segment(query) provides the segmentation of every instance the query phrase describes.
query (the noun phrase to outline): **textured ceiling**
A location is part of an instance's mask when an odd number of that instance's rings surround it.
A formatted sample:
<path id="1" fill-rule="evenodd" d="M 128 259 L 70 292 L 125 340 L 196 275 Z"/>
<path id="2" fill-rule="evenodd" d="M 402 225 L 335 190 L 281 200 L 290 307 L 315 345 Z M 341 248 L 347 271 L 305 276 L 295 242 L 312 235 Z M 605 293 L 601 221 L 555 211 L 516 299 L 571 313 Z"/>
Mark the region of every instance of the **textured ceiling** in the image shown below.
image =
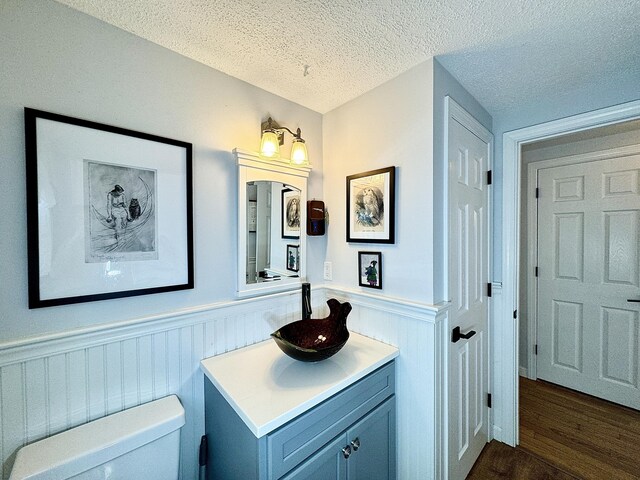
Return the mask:
<path id="1" fill-rule="evenodd" d="M 493 114 L 503 112 L 537 96 L 600 82 L 608 82 L 617 75 L 640 79 L 640 0 L 228 0 L 57 0 L 62 3 L 219 70 L 322 113 L 329 111 L 434 56 Z"/>

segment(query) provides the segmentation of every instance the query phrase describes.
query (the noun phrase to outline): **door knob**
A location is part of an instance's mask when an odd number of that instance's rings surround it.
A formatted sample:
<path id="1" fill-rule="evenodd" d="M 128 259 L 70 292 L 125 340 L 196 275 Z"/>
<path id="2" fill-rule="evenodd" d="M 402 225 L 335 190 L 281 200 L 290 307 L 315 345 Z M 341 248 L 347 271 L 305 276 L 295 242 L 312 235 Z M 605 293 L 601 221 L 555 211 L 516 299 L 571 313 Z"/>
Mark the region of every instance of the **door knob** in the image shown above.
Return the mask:
<path id="1" fill-rule="evenodd" d="M 452 342 L 455 343 L 457 342 L 461 339 L 469 339 L 475 335 L 477 331 L 473 330 L 472 330 L 465 334 L 461 333 L 459 325 L 453 329 L 452 334 Z"/>
<path id="2" fill-rule="evenodd" d="M 640 299 L 627 299 L 627 303 L 628 302 L 640 303 Z"/>

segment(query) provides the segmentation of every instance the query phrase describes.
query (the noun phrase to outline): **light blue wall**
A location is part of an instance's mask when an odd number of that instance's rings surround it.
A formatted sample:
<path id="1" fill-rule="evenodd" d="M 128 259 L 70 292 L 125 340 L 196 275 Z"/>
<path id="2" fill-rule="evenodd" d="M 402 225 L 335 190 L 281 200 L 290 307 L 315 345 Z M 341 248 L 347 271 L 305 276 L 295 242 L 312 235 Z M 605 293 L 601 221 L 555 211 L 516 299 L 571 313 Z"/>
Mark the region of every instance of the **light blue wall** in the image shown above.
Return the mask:
<path id="1" fill-rule="evenodd" d="M 322 196 L 322 115 L 50 0 L 0 0 L 0 204 L 4 205 L 0 219 L 0 343 L 50 332 L 61 332 L 213 303 L 235 298 L 237 206 L 237 170 L 231 150 L 235 147 L 255 151 L 259 146 L 260 121 L 268 114 L 284 124 L 302 128 L 314 169 L 310 177 L 309 198 Z M 32 310 L 27 309 L 26 189 L 23 110 L 25 106 L 185 141 L 193 143 L 195 289 L 184 291 Z M 315 249 L 308 262 L 312 283 L 321 280 L 325 237 L 309 240 L 309 249 Z"/>
<path id="2" fill-rule="evenodd" d="M 434 227 L 433 231 L 434 257 L 434 303 L 449 300 L 444 298 L 445 287 L 444 282 L 436 279 L 445 279 L 444 273 L 448 267 L 446 261 L 444 239 L 444 217 L 447 213 L 444 208 L 445 194 L 445 185 L 447 169 L 447 160 L 444 156 L 445 135 L 444 128 L 446 120 L 445 115 L 445 97 L 449 96 L 467 111 L 487 129 L 492 132 L 492 118 L 482 106 L 435 58 L 433 62 L 434 71 L 433 106 L 433 159 L 434 179 L 440 179 L 440 181 L 434 181 L 433 189 L 434 203 Z"/>
<path id="3" fill-rule="evenodd" d="M 495 143 L 494 182 L 494 260 L 493 281 L 502 281 L 501 253 L 502 249 L 502 183 L 503 161 L 502 157 L 503 139 L 503 134 L 507 132 L 619 104 L 640 99 L 640 79 L 632 77 L 624 72 L 611 73 L 609 81 L 578 85 L 569 94 L 559 95 L 555 92 L 551 91 L 542 98 L 532 98 L 524 104 L 515 105 L 508 111 L 493 114 L 493 119 Z"/>
<path id="4" fill-rule="evenodd" d="M 428 60 L 324 115 L 323 125 L 325 165 L 323 183 L 324 197 L 329 214 L 327 260 L 333 264 L 333 280 L 328 284 L 333 287 L 341 287 L 372 291 L 358 286 L 358 251 L 378 251 L 382 253 L 382 289 L 380 295 L 431 304 L 434 299 L 433 252 L 432 239 L 434 202 L 440 202 L 433 195 L 432 152 L 433 118 L 432 114 L 433 70 L 432 60 Z M 395 244 L 346 243 L 346 193 L 345 180 L 347 176 L 389 166 L 396 166 Z"/>

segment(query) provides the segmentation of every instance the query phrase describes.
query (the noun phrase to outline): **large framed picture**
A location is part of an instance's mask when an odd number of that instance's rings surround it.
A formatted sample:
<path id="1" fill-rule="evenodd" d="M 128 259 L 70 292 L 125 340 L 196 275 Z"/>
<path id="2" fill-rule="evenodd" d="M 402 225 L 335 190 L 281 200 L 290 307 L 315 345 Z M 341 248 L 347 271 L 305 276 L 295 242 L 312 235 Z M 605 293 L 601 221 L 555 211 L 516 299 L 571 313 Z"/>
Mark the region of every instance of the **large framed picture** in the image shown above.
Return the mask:
<path id="1" fill-rule="evenodd" d="M 299 258 L 300 260 L 299 251 L 299 245 L 292 245 L 287 245 L 286 260 L 287 258 L 286 266 L 287 270 L 295 272 L 299 272 Z"/>
<path id="2" fill-rule="evenodd" d="M 193 288 L 192 144 L 184 142 L 48 112 L 25 108 L 28 243 L 29 309 L 133 296 Z"/>
<path id="3" fill-rule="evenodd" d="M 300 235 L 300 220 L 301 216 L 300 195 L 299 191 L 287 188 L 283 188 L 281 195 L 281 237 L 285 239 L 298 239 Z"/>
<path id="4" fill-rule="evenodd" d="M 381 252 L 358 252 L 359 285 L 359 286 L 371 288 L 382 289 L 382 256 Z"/>
<path id="5" fill-rule="evenodd" d="M 395 167 L 390 167 L 348 176 L 346 184 L 347 194 L 347 242 L 368 243 L 384 243 L 393 244 L 395 240 Z"/>

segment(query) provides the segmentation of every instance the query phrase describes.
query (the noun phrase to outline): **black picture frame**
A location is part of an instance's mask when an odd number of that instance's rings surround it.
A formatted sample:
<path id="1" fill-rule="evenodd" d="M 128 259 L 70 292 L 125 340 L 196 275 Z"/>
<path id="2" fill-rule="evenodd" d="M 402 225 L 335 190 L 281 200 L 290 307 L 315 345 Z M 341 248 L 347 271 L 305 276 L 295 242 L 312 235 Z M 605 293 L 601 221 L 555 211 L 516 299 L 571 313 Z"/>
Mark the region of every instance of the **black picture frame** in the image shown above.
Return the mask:
<path id="1" fill-rule="evenodd" d="M 369 288 L 382 289 L 382 277 L 383 273 L 382 264 L 382 252 L 360 251 L 358 254 L 358 270 L 359 286 Z"/>
<path id="2" fill-rule="evenodd" d="M 393 166 L 347 176 L 346 180 L 346 241 L 352 243 L 370 243 L 391 244 L 395 243 L 395 167 Z"/>
<path id="3" fill-rule="evenodd" d="M 192 144 L 151 134 L 30 108 L 24 108 L 25 124 L 29 309 L 160 293 L 194 288 L 193 229 Z"/>
<path id="4" fill-rule="evenodd" d="M 281 238 L 286 239 L 299 239 L 300 235 L 300 226 L 301 216 L 300 191 L 289 188 L 283 188 L 281 192 Z"/>
<path id="5" fill-rule="evenodd" d="M 299 264 L 300 260 L 299 249 L 299 245 L 288 244 L 286 248 L 286 269 L 295 272 L 299 272 Z"/>

